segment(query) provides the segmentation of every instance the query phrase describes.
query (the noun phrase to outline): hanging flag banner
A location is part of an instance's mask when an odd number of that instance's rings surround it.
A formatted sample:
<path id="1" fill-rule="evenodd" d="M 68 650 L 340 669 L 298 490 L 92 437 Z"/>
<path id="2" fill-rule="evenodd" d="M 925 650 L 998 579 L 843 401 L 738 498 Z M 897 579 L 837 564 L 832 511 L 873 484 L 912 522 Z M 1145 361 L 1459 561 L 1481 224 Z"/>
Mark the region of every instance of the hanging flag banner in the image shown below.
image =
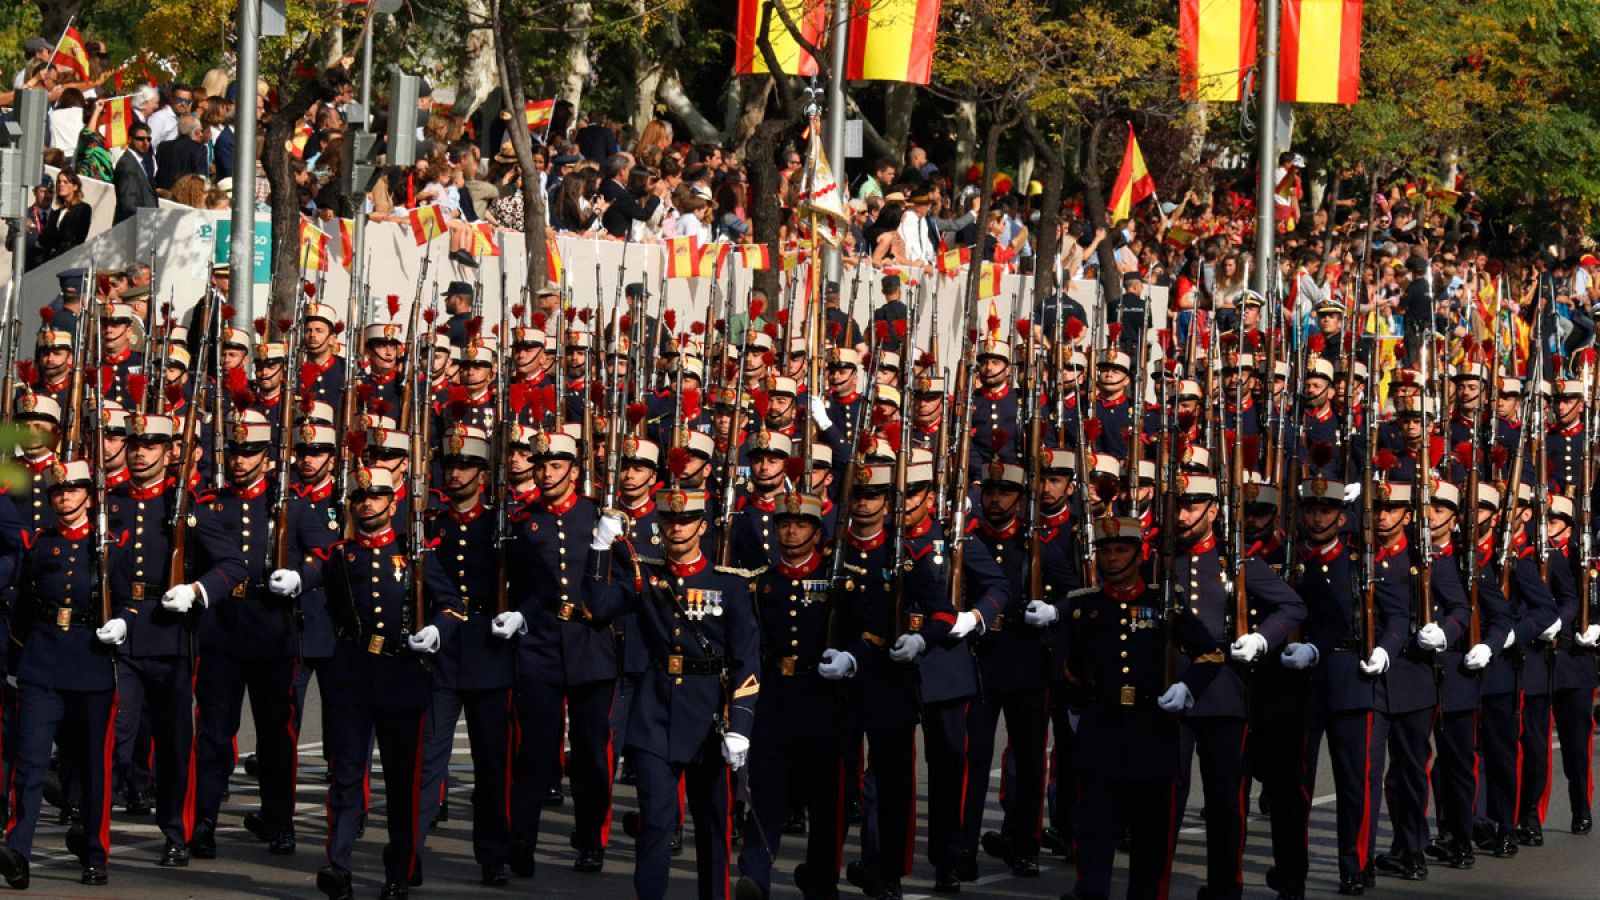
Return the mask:
<path id="1" fill-rule="evenodd" d="M 1256 60 L 1258 6 L 1256 0 L 1180 0 L 1180 74 L 1184 96 L 1200 100 L 1236 102 L 1242 98 L 1245 76 Z"/>
<path id="2" fill-rule="evenodd" d="M 924 85 L 929 83 L 940 7 L 939 0 L 852 0 L 849 43 L 847 55 L 846 76 L 849 80 L 871 80 L 898 81 Z"/>
<path id="3" fill-rule="evenodd" d="M 1279 58 L 1279 103 L 1308 103 L 1353 104 L 1358 101 L 1362 0 L 1283 0 L 1282 35 Z"/>
<path id="4" fill-rule="evenodd" d="M 824 41 L 824 33 L 827 26 L 827 7 L 817 0 L 739 0 L 735 52 L 735 74 L 770 74 L 770 69 L 757 44 L 764 14 L 768 20 L 767 31 L 772 51 L 781 71 L 787 74 L 808 77 L 818 74 L 816 62 L 801 46 L 788 29 L 775 9 L 768 14 L 763 8 L 774 2 L 782 2 L 784 10 L 809 42 L 819 47 Z"/>
<path id="5" fill-rule="evenodd" d="M 692 235 L 667 239 L 667 277 L 671 279 L 695 277 L 696 273 L 696 239 Z"/>

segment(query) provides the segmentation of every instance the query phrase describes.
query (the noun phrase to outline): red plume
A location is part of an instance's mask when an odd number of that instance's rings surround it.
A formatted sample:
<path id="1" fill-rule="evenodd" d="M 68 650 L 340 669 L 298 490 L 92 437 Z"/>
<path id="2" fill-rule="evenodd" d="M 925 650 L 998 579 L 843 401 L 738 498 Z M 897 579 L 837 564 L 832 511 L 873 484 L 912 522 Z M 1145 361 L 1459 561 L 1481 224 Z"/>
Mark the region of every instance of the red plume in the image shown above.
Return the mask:
<path id="1" fill-rule="evenodd" d="M 767 367 L 773 367 L 776 363 L 776 359 L 775 354 L 771 351 L 764 351 L 761 358 L 762 364 Z"/>
<path id="2" fill-rule="evenodd" d="M 38 379 L 38 371 L 36 363 L 30 359 L 23 359 L 16 362 L 16 368 L 18 380 L 24 385 L 31 385 Z"/>
<path id="3" fill-rule="evenodd" d="M 590 382 L 589 387 L 590 400 L 597 406 L 603 407 L 606 400 L 606 386 L 600 381 L 597 380 Z"/>
<path id="4" fill-rule="evenodd" d="M 843 331 L 843 324 L 839 322 L 831 322 L 828 327 L 830 341 L 837 343 Z"/>
<path id="5" fill-rule="evenodd" d="M 358 399 L 363 406 L 368 405 L 373 399 L 376 389 L 371 383 L 364 381 L 357 384 L 356 391 Z"/>
<path id="6" fill-rule="evenodd" d="M 1444 437 L 1439 435 L 1433 435 L 1429 441 L 1429 463 L 1430 467 L 1438 467 L 1441 463 L 1444 457 L 1446 448 L 1446 441 Z"/>
<path id="7" fill-rule="evenodd" d="M 1096 418 L 1088 418 L 1083 423 L 1082 429 L 1085 439 L 1091 442 L 1098 440 L 1103 431 L 1103 425 L 1100 419 Z"/>
<path id="8" fill-rule="evenodd" d="M 770 401 L 769 396 L 766 391 L 760 389 L 751 391 L 751 400 L 756 416 L 761 419 L 765 419 L 768 413 Z"/>
<path id="9" fill-rule="evenodd" d="M 1325 467 L 1332 462 L 1335 454 L 1335 448 L 1331 443 L 1324 441 L 1318 441 L 1311 444 L 1309 455 L 1313 464 L 1319 468 Z"/>
<path id="10" fill-rule="evenodd" d="M 314 410 L 316 402 L 315 394 L 309 393 L 302 393 L 299 399 L 297 406 L 301 412 L 309 415 Z M 169 396 L 172 387 L 175 386 L 169 385 Z"/>
<path id="11" fill-rule="evenodd" d="M 177 383 L 168 383 L 165 388 L 164 392 L 166 403 L 170 406 L 174 406 L 181 402 L 184 398 L 182 385 Z"/>
<path id="12" fill-rule="evenodd" d="M 511 309 L 510 309 L 513 319 L 520 321 L 523 317 L 526 308 L 524 304 L 520 303 L 512 304 Z"/>
<path id="13" fill-rule="evenodd" d="M 691 323 L 689 329 L 691 333 L 698 336 L 704 334 L 706 330 L 705 322 L 697 320 Z"/>
<path id="14" fill-rule="evenodd" d="M 549 320 L 546 313 L 539 311 L 533 314 L 531 318 L 531 323 L 533 327 L 542 331 Z M 520 315 L 516 317 L 520 320 Z"/>
<path id="15" fill-rule="evenodd" d="M 787 326 L 790 318 L 789 310 L 785 309 L 780 309 L 775 313 L 775 317 L 779 325 Z"/>
<path id="16" fill-rule="evenodd" d="M 479 337 L 482 331 L 483 321 L 482 316 L 472 316 L 465 323 L 465 329 L 469 343 L 473 341 Z"/>
<path id="17" fill-rule="evenodd" d="M 772 322 L 767 322 L 762 327 L 762 333 L 775 340 L 779 337 L 779 328 L 777 324 Z"/>
<path id="18" fill-rule="evenodd" d="M 314 282 L 306 281 L 302 287 L 303 292 L 308 298 L 315 297 L 317 290 L 316 286 Z"/>
<path id="19" fill-rule="evenodd" d="M 372 401 L 369 408 L 370 412 L 376 415 L 388 415 L 391 410 L 391 404 L 387 399 L 379 398 Z"/>
<path id="20" fill-rule="evenodd" d="M 631 326 L 632 324 L 631 316 L 628 314 L 622 314 L 618 322 L 620 332 L 624 334 L 630 334 L 632 330 Z"/>
<path id="21" fill-rule="evenodd" d="M 1509 450 L 1503 445 L 1496 445 L 1490 453 L 1490 460 L 1495 467 L 1504 467 L 1509 460 Z"/>
<path id="22" fill-rule="evenodd" d="M 426 325 L 432 326 L 437 317 L 437 311 L 431 308 L 423 310 L 421 316 Z"/>
<path id="23" fill-rule="evenodd" d="M 400 308 L 400 297 L 394 293 L 386 296 L 386 302 L 389 316 L 392 321 L 397 315 Z"/>
<path id="24" fill-rule="evenodd" d="M 236 310 L 234 306 L 230 304 L 223 304 L 221 311 L 221 316 L 224 321 L 232 321 L 236 314 Z"/>
<path id="25" fill-rule="evenodd" d="M 880 428 L 887 423 L 890 417 L 891 413 L 888 409 L 880 406 L 874 405 L 871 410 L 869 418 L 872 426 L 875 428 Z"/>
<path id="26" fill-rule="evenodd" d="M 447 405 L 453 419 L 460 421 L 466 417 L 469 399 L 467 389 L 459 384 L 449 387 L 447 394 Z"/>
<path id="27" fill-rule="evenodd" d="M 884 343 L 888 340 L 889 328 L 887 320 L 877 320 L 873 325 L 876 343 Z"/>
<path id="28" fill-rule="evenodd" d="M 1031 328 L 1032 324 L 1030 320 L 1026 318 L 1021 318 L 1016 321 L 1016 328 L 1021 340 L 1026 341 L 1030 339 Z"/>
<path id="29" fill-rule="evenodd" d="M 1243 436 L 1241 444 L 1242 448 L 1242 458 L 1247 467 L 1253 462 L 1259 459 L 1260 443 L 1260 436 L 1256 434 Z"/>
<path id="30" fill-rule="evenodd" d="M 792 456 L 785 459 L 784 464 L 784 468 L 785 474 L 791 482 L 799 484 L 806 468 L 804 457 Z"/>
<path id="31" fill-rule="evenodd" d="M 990 440 L 991 446 L 996 456 L 999 455 L 1010 439 L 1010 433 L 1000 428 L 991 428 L 990 433 Z"/>
<path id="32" fill-rule="evenodd" d="M 253 326 L 258 337 L 265 338 L 268 333 L 268 320 L 264 317 L 258 317 L 253 320 Z"/>
<path id="33" fill-rule="evenodd" d="M 1472 444 L 1468 441 L 1464 441 L 1455 445 L 1453 449 L 1453 454 L 1455 458 L 1462 467 L 1469 470 L 1473 467 L 1472 450 Z"/>
<path id="34" fill-rule="evenodd" d="M 1325 349 L 1326 341 L 1324 335 L 1320 333 L 1315 333 L 1308 339 L 1307 348 L 1311 353 L 1321 353 Z"/>
<path id="35" fill-rule="evenodd" d="M 666 329 L 669 333 L 676 330 L 676 314 L 674 310 L 668 309 L 663 312 L 663 319 Z"/>
<path id="36" fill-rule="evenodd" d="M 587 307 L 576 311 L 577 318 L 587 325 L 591 320 L 593 311 Z M 570 315 L 575 311 L 569 307 L 569 324 L 570 322 Z"/>
<path id="37" fill-rule="evenodd" d="M 1082 320 L 1075 318 L 1070 318 L 1065 322 L 1064 329 L 1069 339 L 1073 341 L 1077 341 L 1083 333 L 1086 327 Z"/>
<path id="38" fill-rule="evenodd" d="M 986 317 L 987 330 L 991 333 L 997 332 L 1000 326 L 1001 321 L 998 315 L 992 314 Z"/>
<path id="39" fill-rule="evenodd" d="M 1398 465 L 1399 460 L 1396 454 L 1388 448 L 1381 448 L 1373 454 L 1372 463 L 1374 468 L 1381 472 L 1387 473 Z"/>
<path id="40" fill-rule="evenodd" d="M 648 407 L 643 402 L 635 402 L 627 405 L 626 410 L 626 417 L 629 428 L 635 428 L 644 420 L 648 413 Z"/>
<path id="41" fill-rule="evenodd" d="M 56 312 L 53 307 L 47 305 L 40 308 L 39 313 L 43 325 L 48 326 L 52 321 Z"/>
<path id="42" fill-rule="evenodd" d="M 1114 500 L 1119 488 L 1119 482 L 1117 478 L 1109 474 L 1104 474 L 1093 479 L 1093 485 L 1096 496 L 1103 504 L 1108 504 Z"/>
<path id="43" fill-rule="evenodd" d="M 1115 322 L 1107 325 L 1106 332 L 1107 330 L 1108 345 L 1113 345 L 1119 343 L 1123 328 L 1121 322 Z"/>
<path id="44" fill-rule="evenodd" d="M 347 324 L 342 321 L 335 323 L 332 330 L 334 335 L 341 335 L 347 330 Z"/>
<path id="45" fill-rule="evenodd" d="M 685 386 L 681 393 L 682 416 L 684 421 L 692 421 L 699 416 L 701 408 L 700 389 L 690 386 Z"/>
<path id="46" fill-rule="evenodd" d="M 669 448 L 667 461 L 669 470 L 675 478 L 682 478 L 687 469 L 691 459 L 690 451 L 685 447 L 679 445 Z"/>
<path id="47" fill-rule="evenodd" d="M 763 297 L 752 298 L 749 309 L 749 319 L 753 321 L 762 317 L 766 310 L 766 299 Z"/>
<path id="48" fill-rule="evenodd" d="M 870 432 L 864 430 L 857 440 L 856 448 L 859 455 L 866 456 L 872 453 L 876 446 L 876 439 Z"/>
<path id="49" fill-rule="evenodd" d="M 904 339 L 907 333 L 907 322 L 904 318 L 893 320 L 892 327 L 895 336 L 900 339 Z"/>
<path id="50" fill-rule="evenodd" d="M 895 454 L 899 454 L 903 441 L 904 422 L 901 422 L 890 428 L 885 432 L 884 437 L 890 448 Z"/>
<path id="51" fill-rule="evenodd" d="M 135 407 L 142 407 L 144 403 L 148 384 L 148 376 L 141 373 L 133 373 L 128 376 L 127 383 L 128 393 Z"/>
<path id="52" fill-rule="evenodd" d="M 527 407 L 529 400 L 529 385 L 525 382 L 518 381 L 510 385 L 508 389 L 508 403 L 514 413 L 520 415 Z"/>
<path id="53" fill-rule="evenodd" d="M 1258 350 L 1262 342 L 1262 334 L 1258 331 L 1252 331 L 1248 333 L 1248 342 L 1252 350 Z"/>
<path id="54" fill-rule="evenodd" d="M 450 329 L 448 324 L 442 323 L 434 328 L 434 332 L 439 335 L 446 336 L 449 334 Z"/>
<path id="55" fill-rule="evenodd" d="M 367 441 L 367 436 L 365 431 L 361 429 L 352 429 L 344 435 L 344 445 L 352 458 L 358 459 L 363 455 Z"/>
<path id="56" fill-rule="evenodd" d="M 917 359 L 915 365 L 919 368 L 927 369 L 937 365 L 937 359 L 931 351 L 924 351 Z"/>
<path id="57" fill-rule="evenodd" d="M 288 318 L 280 318 L 276 319 L 277 328 L 279 328 L 280 332 L 287 333 L 292 326 L 292 320 Z"/>

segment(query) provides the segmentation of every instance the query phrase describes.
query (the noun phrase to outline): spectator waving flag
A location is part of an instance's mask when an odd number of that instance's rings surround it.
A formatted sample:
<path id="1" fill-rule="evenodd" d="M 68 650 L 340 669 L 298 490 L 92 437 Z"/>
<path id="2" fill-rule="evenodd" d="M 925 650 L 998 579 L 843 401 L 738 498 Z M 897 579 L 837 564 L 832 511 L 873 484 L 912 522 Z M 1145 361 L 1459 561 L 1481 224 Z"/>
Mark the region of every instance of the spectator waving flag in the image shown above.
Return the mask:
<path id="1" fill-rule="evenodd" d="M 1128 127 L 1128 137 L 1124 155 L 1118 175 L 1111 192 L 1110 203 L 1112 221 L 1128 218 L 1132 206 L 1155 194 L 1155 185 L 1146 165 L 1130 123 Z"/>
<path id="2" fill-rule="evenodd" d="M 475 258 L 484 256 L 497 257 L 501 255 L 501 248 L 494 239 L 495 231 L 493 224 L 486 222 L 474 224 L 472 234 L 473 245 L 470 252 Z"/>
<path id="3" fill-rule="evenodd" d="M 965 266 L 969 264 L 971 251 L 969 247 L 961 247 L 942 251 L 939 255 L 937 261 L 938 272 L 945 275 L 955 275 Z"/>
<path id="4" fill-rule="evenodd" d="M 667 277 L 673 279 L 694 277 L 696 273 L 697 246 L 695 236 L 682 236 L 667 239 Z"/>
<path id="5" fill-rule="evenodd" d="M 49 65 L 70 69 L 76 76 L 78 81 L 88 81 L 90 77 L 90 60 L 85 43 L 77 29 L 69 23 L 55 49 Z"/>
<path id="6" fill-rule="evenodd" d="M 129 139 L 129 131 L 135 122 L 132 94 L 106 100 L 106 107 L 101 116 L 99 129 L 108 149 L 127 146 Z"/>
<path id="7" fill-rule="evenodd" d="M 328 243 L 330 239 L 328 234 L 303 219 L 300 228 L 300 263 L 303 271 L 327 271 L 329 267 Z"/>
<path id="8" fill-rule="evenodd" d="M 435 204 L 412 210 L 409 214 L 409 221 L 414 238 L 419 246 L 424 245 L 446 232 L 447 228 L 444 213 L 441 207 Z"/>
<path id="9" fill-rule="evenodd" d="M 753 271 L 765 270 L 771 268 L 771 259 L 770 248 L 764 244 L 742 244 L 738 246 L 740 259 L 745 269 Z"/>
<path id="10" fill-rule="evenodd" d="M 525 120 L 527 126 L 530 130 L 549 127 L 553 113 L 554 99 L 536 101 L 528 101 L 525 105 Z"/>
<path id="11" fill-rule="evenodd" d="M 556 240 L 547 240 L 546 265 L 546 280 L 552 284 L 561 284 L 564 272 L 563 262 Z"/>

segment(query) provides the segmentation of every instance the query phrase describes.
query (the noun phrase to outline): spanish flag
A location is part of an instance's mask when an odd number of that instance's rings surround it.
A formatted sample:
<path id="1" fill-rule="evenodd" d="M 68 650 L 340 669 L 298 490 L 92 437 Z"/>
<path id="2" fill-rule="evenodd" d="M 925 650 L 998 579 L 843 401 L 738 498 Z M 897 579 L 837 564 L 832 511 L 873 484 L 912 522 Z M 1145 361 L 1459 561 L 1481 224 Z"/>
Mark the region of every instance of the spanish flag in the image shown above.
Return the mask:
<path id="1" fill-rule="evenodd" d="M 696 260 L 697 252 L 696 239 L 692 235 L 667 239 L 667 277 L 673 279 L 694 277 L 696 273 Z"/>
<path id="2" fill-rule="evenodd" d="M 942 251 L 939 255 L 937 262 L 938 271 L 945 275 L 956 275 L 960 269 L 969 264 L 971 251 L 969 247 L 962 247 Z"/>
<path id="3" fill-rule="evenodd" d="M 490 223 L 485 222 L 474 224 L 472 233 L 473 245 L 471 252 L 474 257 L 490 256 L 497 257 L 501 255 L 501 249 L 494 239 L 494 226 Z"/>
<path id="4" fill-rule="evenodd" d="M 304 159 L 305 149 L 314 130 L 311 122 L 307 120 L 298 124 L 295 133 L 286 144 L 286 148 L 292 157 L 296 159 Z"/>
<path id="5" fill-rule="evenodd" d="M 341 257 L 341 262 L 344 268 L 353 271 L 353 261 L 355 246 L 354 219 L 337 219 L 342 244 Z"/>
<path id="6" fill-rule="evenodd" d="M 735 75 L 768 74 L 770 70 L 758 46 L 758 39 L 763 22 L 764 8 L 774 2 L 783 2 L 783 8 L 805 37 L 816 46 L 823 42 L 827 24 L 827 5 L 816 0 L 739 0 L 735 54 Z M 777 11 L 773 9 L 767 17 L 767 32 L 774 55 L 785 74 L 807 77 L 818 74 L 815 60 L 803 50 L 785 25 Z"/>
<path id="7" fill-rule="evenodd" d="M 978 299 L 989 299 L 1000 295 L 1004 270 L 1003 266 L 988 262 L 984 262 L 980 270 Z M 991 304 L 991 314 L 997 316 L 992 302 Z"/>
<path id="8" fill-rule="evenodd" d="M 546 264 L 546 278 L 549 283 L 560 285 L 563 275 L 563 262 L 556 241 L 552 239 L 547 241 Z"/>
<path id="9" fill-rule="evenodd" d="M 536 101 L 530 101 L 525 104 L 525 119 L 527 127 L 531 130 L 549 126 L 553 113 L 554 99 Z"/>
<path id="10" fill-rule="evenodd" d="M 771 259 L 770 248 L 764 244 L 739 244 L 738 248 L 740 259 L 745 269 L 753 271 L 768 270 L 771 266 Z"/>
<path id="11" fill-rule="evenodd" d="M 1184 96 L 1206 101 L 1240 101 L 1245 73 L 1255 65 L 1258 6 L 1256 0 L 1180 0 L 1180 72 Z"/>
<path id="12" fill-rule="evenodd" d="M 695 267 L 697 277 L 717 278 L 724 261 L 727 256 L 730 246 L 726 241 L 709 244 L 701 248 Z"/>
<path id="13" fill-rule="evenodd" d="M 443 210 L 436 204 L 410 210 L 409 221 L 416 242 L 420 247 L 447 231 L 447 227 Z"/>
<path id="14" fill-rule="evenodd" d="M 300 264 L 303 271 L 326 271 L 330 268 L 328 251 L 329 235 L 302 218 L 300 230 Z"/>
<path id="15" fill-rule="evenodd" d="M 802 255 L 799 249 L 784 250 L 780 255 L 780 271 L 789 272 L 797 268 L 800 264 Z"/>
<path id="16" fill-rule="evenodd" d="M 846 70 L 847 79 L 897 81 L 925 85 L 929 83 L 940 8 L 939 0 L 853 0 Z"/>
<path id="17" fill-rule="evenodd" d="M 69 69 L 73 71 L 79 81 L 88 81 L 90 77 L 90 62 L 85 43 L 76 28 L 69 25 L 65 30 L 51 58 L 50 65 Z"/>
<path id="18" fill-rule="evenodd" d="M 1111 217 L 1113 221 L 1127 218 L 1133 205 L 1155 194 L 1155 185 L 1146 165 L 1130 123 L 1128 127 L 1128 136 L 1124 155 L 1117 178 L 1111 191 L 1110 204 Z"/>
<path id="19" fill-rule="evenodd" d="M 1284 0 L 1280 54 L 1279 102 L 1354 104 L 1358 101 L 1362 0 Z"/>
<path id="20" fill-rule="evenodd" d="M 136 122 L 131 95 L 124 95 L 107 101 L 106 109 L 100 120 L 100 132 L 108 148 L 127 147 L 131 126 Z"/>

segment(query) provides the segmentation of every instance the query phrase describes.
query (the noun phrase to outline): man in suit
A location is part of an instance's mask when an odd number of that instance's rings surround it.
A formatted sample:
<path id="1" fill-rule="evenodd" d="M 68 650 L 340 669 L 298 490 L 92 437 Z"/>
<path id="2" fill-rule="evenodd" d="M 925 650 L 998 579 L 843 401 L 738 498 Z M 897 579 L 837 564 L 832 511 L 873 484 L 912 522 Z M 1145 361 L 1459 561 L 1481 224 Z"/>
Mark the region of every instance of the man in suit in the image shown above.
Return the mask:
<path id="1" fill-rule="evenodd" d="M 606 159 L 605 166 L 606 179 L 601 188 L 602 194 L 609 204 L 603 214 L 602 221 L 606 232 L 614 237 L 623 237 L 627 235 L 634 221 L 648 221 L 654 216 L 661 204 L 665 186 L 660 181 L 653 181 L 650 188 L 653 195 L 642 204 L 628 189 L 627 184 L 634 162 L 631 155 L 616 153 Z"/>
<path id="2" fill-rule="evenodd" d="M 151 132 L 147 124 L 137 123 L 130 128 L 128 149 L 118 161 L 114 170 L 114 184 L 116 200 L 114 222 L 119 223 L 133 217 L 139 208 L 155 208 L 159 203 L 153 186 L 157 171 L 156 160 L 151 148 Z"/>
<path id="3" fill-rule="evenodd" d="M 176 126 L 178 137 L 163 143 L 155 149 L 156 176 L 153 182 L 155 189 L 170 191 L 178 179 L 187 174 L 195 174 L 209 179 L 210 171 L 209 149 L 207 145 L 207 132 L 195 116 L 185 115 L 180 117 Z"/>

